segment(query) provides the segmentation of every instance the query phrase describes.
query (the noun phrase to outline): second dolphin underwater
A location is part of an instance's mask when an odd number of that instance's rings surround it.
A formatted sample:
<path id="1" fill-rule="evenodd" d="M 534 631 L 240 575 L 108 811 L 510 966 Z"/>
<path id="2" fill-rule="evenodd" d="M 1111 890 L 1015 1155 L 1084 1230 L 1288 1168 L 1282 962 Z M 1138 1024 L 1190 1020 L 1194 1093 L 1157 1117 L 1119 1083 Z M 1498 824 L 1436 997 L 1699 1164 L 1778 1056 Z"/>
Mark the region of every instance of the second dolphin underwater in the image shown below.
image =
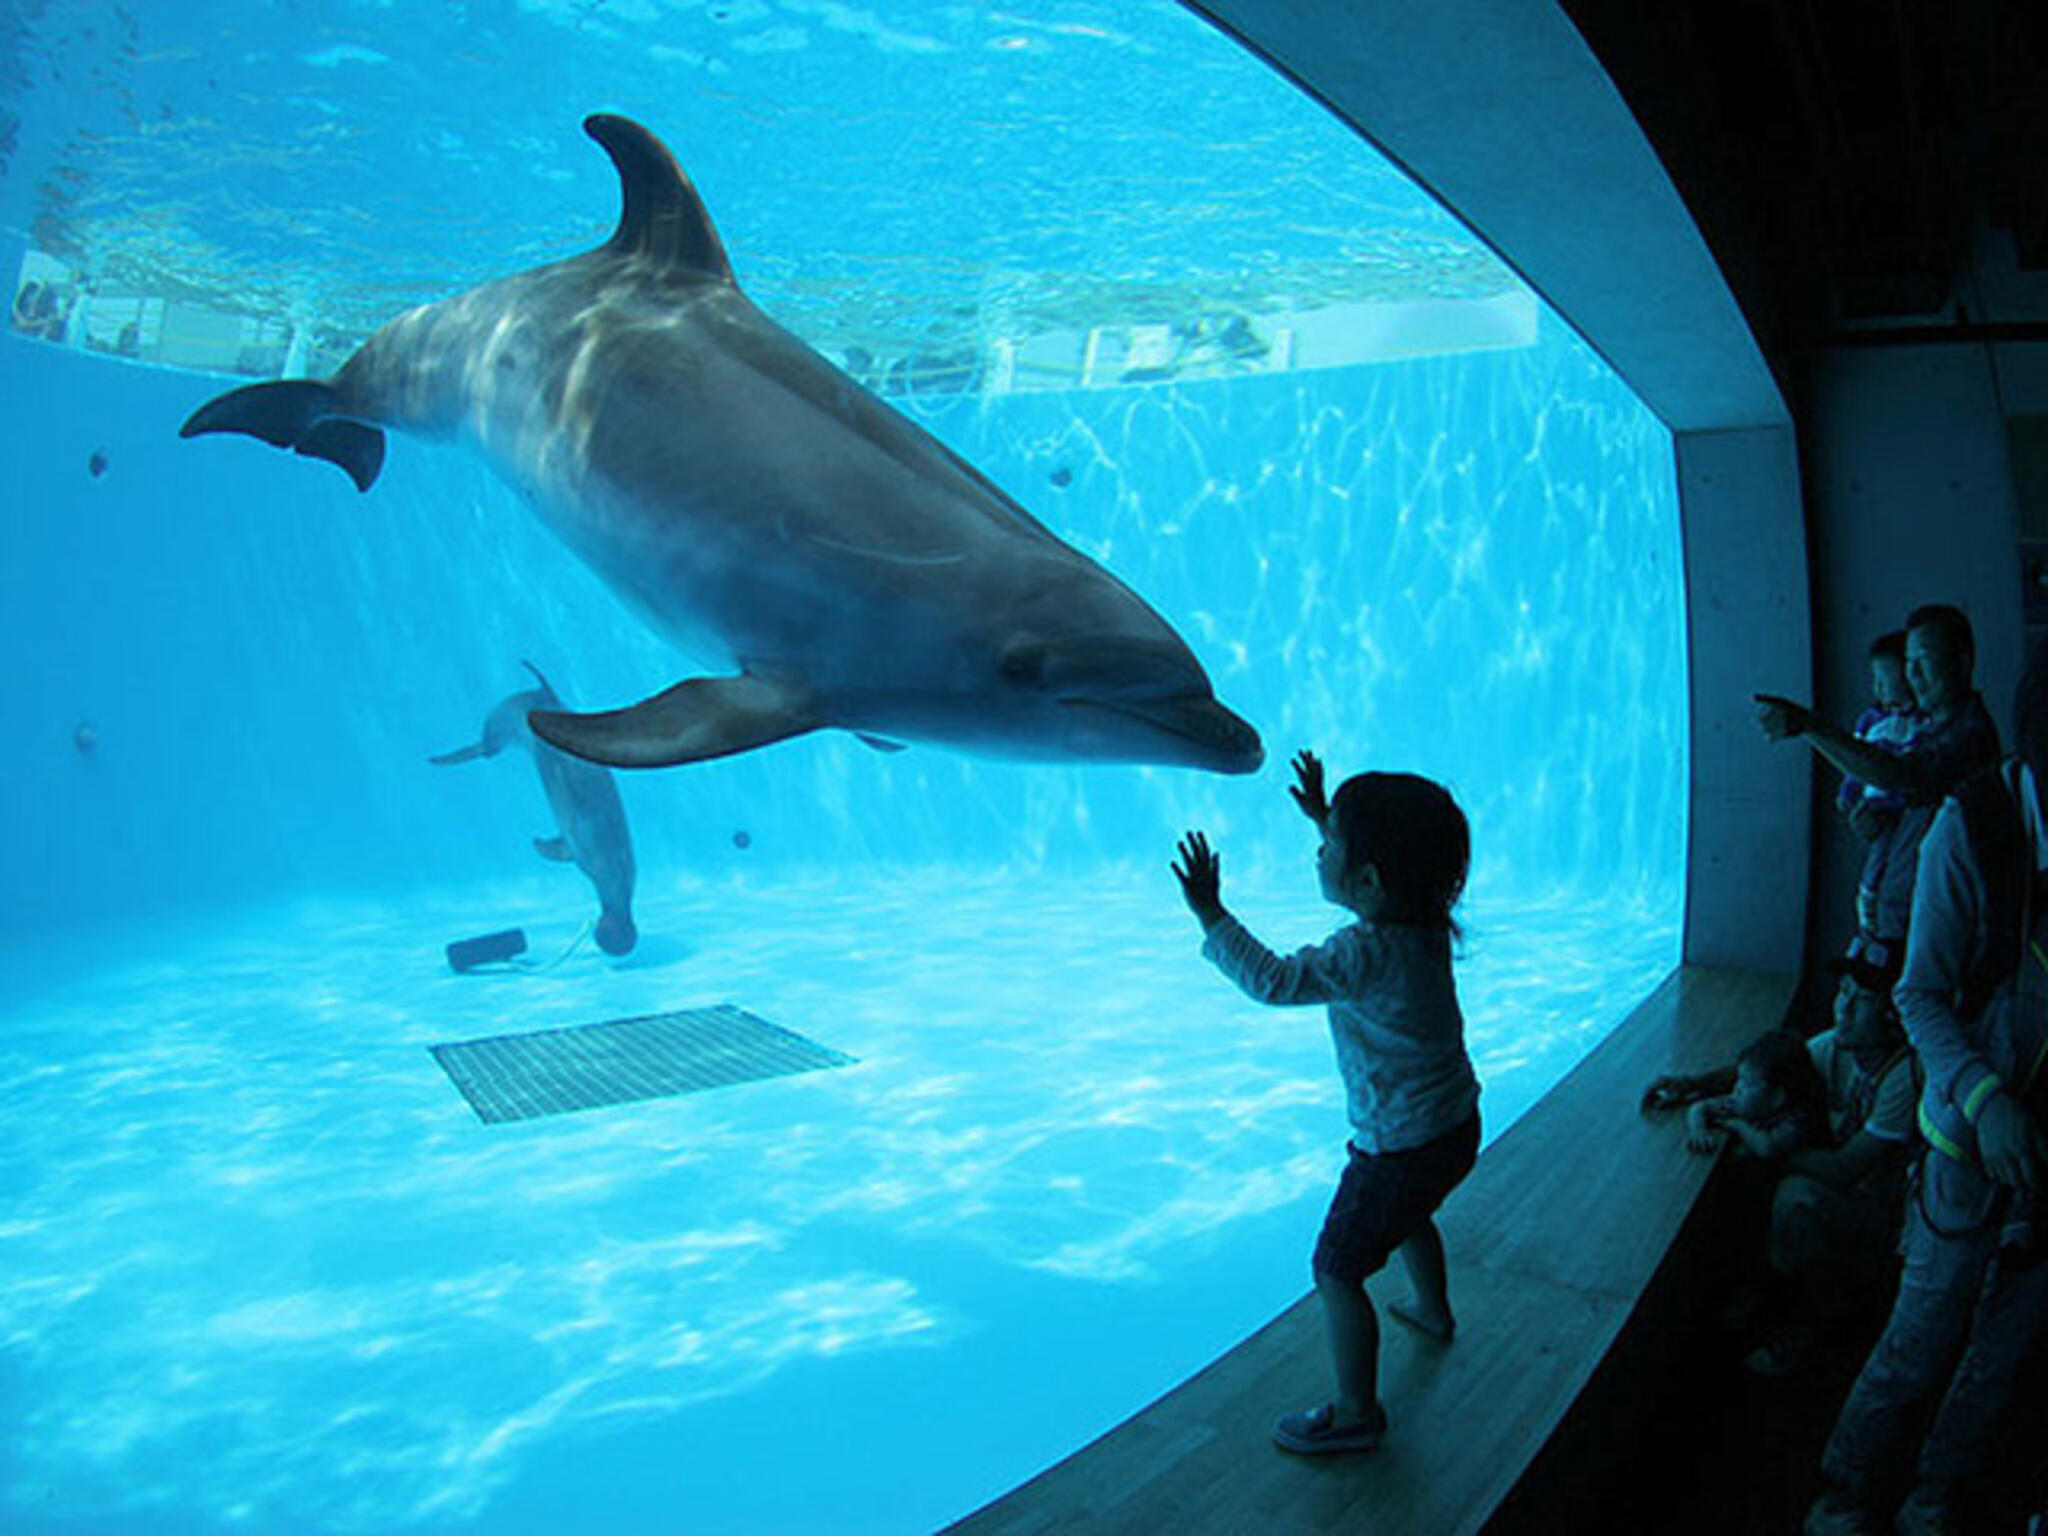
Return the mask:
<path id="1" fill-rule="evenodd" d="M 694 188 L 653 134 L 622 116 L 595 115 L 583 124 L 616 166 L 624 205 L 615 234 L 595 251 L 488 283 L 392 319 L 327 381 L 285 380 L 235 389 L 196 410 L 180 435 L 237 432 L 337 464 L 367 491 L 383 466 L 383 427 L 466 444 L 529 501 L 558 536 L 657 631 L 688 652 L 711 648 L 736 674 L 690 678 L 630 708 L 594 715 L 537 709 L 530 723 L 540 738 L 589 761 L 620 767 L 666 766 L 739 753 L 829 726 L 884 744 L 922 740 L 995 756 L 1173 764 L 1232 774 L 1256 771 L 1264 757 L 1257 731 L 1216 700 L 1209 678 L 1177 632 L 1117 577 L 1054 535 L 982 474 L 759 311 L 737 287 L 722 244 Z"/>
<path id="2" fill-rule="evenodd" d="M 560 711 L 561 699 L 538 668 L 524 662 L 538 686 L 507 696 L 489 711 L 477 743 L 429 758 L 438 767 L 493 757 L 508 749 L 526 749 L 530 754 L 558 829 L 553 837 L 533 839 L 536 851 L 551 861 L 574 863 L 591 883 L 601 903 L 594 938 L 604 952 L 617 957 L 631 951 L 639 938 L 631 910 L 636 871 L 632 844 L 619 791 L 606 769 L 564 754 L 532 736 L 527 720 L 537 710 Z"/>

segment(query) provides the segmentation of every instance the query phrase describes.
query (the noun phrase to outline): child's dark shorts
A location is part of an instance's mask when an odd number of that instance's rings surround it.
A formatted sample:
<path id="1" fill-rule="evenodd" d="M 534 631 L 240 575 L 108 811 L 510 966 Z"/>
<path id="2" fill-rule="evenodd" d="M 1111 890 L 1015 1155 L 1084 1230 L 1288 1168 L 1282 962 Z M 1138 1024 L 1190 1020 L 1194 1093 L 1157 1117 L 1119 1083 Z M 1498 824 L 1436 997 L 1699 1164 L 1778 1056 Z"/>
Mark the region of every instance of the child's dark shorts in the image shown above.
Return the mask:
<path id="1" fill-rule="evenodd" d="M 1390 1153 L 1370 1154 L 1351 1146 L 1348 1162 L 1324 1223 L 1313 1257 L 1314 1273 L 1348 1283 L 1360 1283 L 1383 1268 L 1397 1248 L 1420 1230 L 1475 1164 L 1480 1138 L 1480 1120 L 1476 1109 L 1459 1127 L 1417 1147 Z"/>

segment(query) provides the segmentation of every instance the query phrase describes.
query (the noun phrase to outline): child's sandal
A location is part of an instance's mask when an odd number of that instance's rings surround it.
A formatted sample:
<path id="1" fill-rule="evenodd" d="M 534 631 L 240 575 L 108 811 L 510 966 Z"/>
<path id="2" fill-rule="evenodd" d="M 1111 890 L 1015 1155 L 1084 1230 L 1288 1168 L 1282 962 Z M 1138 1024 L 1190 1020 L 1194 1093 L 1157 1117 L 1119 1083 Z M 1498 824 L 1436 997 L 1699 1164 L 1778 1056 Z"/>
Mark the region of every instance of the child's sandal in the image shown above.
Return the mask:
<path id="1" fill-rule="evenodd" d="M 1311 1410 L 1286 1416 L 1275 1425 L 1272 1437 L 1280 1447 L 1296 1454 L 1310 1455 L 1371 1451 L 1378 1448 L 1385 1436 L 1387 1423 L 1383 1408 L 1376 1405 L 1369 1419 L 1361 1423 L 1341 1426 L 1336 1425 L 1334 1404 L 1326 1404 Z"/>

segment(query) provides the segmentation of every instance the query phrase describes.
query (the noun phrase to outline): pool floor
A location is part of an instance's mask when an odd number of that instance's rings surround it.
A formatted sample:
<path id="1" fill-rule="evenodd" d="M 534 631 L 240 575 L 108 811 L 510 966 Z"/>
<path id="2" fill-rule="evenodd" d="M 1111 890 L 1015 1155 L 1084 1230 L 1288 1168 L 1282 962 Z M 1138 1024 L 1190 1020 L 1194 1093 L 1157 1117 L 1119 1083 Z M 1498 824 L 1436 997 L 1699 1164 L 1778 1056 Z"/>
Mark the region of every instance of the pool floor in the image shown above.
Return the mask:
<path id="1" fill-rule="evenodd" d="M 582 888 L 557 879 L 311 904 L 103 935 L 18 968 L 0 1014 L 0 1527 L 21 1531 L 919 1532 L 969 1511 L 1128 1415 L 1302 1294 L 1308 1249 L 1343 1151 L 1342 1101 L 1321 1010 L 1259 1010 L 1205 964 L 1163 864 L 1062 878 L 937 869 L 668 884 L 642 895 L 642 947 L 623 964 L 577 943 Z M 1672 919 L 1564 898 L 1477 909 L 1460 982 L 1495 1135 L 1667 972 L 1676 949 Z M 525 1122 L 482 1125 L 428 1051 L 436 1043 L 729 1003 L 858 1060 L 847 1067 Z M 1295 871 L 1282 888 L 1233 885 L 1232 903 L 1276 945 L 1309 942 L 1335 925 Z M 514 924 L 528 928 L 534 969 L 456 976 L 442 960 L 446 941 Z"/>

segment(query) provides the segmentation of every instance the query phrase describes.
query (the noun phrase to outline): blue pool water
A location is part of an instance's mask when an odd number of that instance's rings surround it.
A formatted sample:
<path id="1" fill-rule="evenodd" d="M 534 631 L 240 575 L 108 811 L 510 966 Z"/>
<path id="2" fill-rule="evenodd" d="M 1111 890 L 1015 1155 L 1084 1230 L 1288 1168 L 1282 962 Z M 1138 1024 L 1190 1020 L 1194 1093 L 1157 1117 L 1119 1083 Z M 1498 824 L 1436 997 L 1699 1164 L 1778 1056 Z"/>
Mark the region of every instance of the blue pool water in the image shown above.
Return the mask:
<path id="1" fill-rule="evenodd" d="M 1289 752 L 1442 777 L 1471 813 L 1476 852 L 1460 978 L 1491 1136 L 1536 1098 L 1676 963 L 1685 835 L 1684 607 L 1669 436 L 1548 311 L 1482 347 L 1430 305 L 1513 297 L 1513 279 L 1374 154 L 1174 7 L 1030 6 L 1030 17 L 806 3 L 210 6 L 15 8 L 6 34 L 4 238 L 89 297 L 63 345 L 0 332 L 10 483 L 1 579 L 0 848 L 0 1529 L 46 1532 L 919 1531 L 967 1512 L 1134 1411 L 1295 1299 L 1345 1130 L 1322 1018 L 1253 1008 L 1204 964 L 1166 865 L 1177 833 L 1203 826 L 1223 849 L 1226 898 L 1276 944 L 1318 939 L 1339 916 L 1315 898 L 1312 839 L 1284 793 Z M 725 761 L 621 778 L 641 865 L 639 949 L 615 962 L 588 943 L 589 888 L 531 851 L 548 814 L 523 760 L 433 768 L 537 662 L 580 707 L 637 700 L 690 672 L 468 457 L 401 439 L 367 498 L 329 469 L 239 440 L 178 441 L 177 424 L 230 380 L 182 368 L 154 319 L 126 360 L 109 317 L 237 295 L 308 364 L 398 308 L 595 242 L 615 216 L 612 173 L 573 125 L 595 108 L 634 112 L 672 142 L 702 186 L 750 293 L 837 360 L 872 356 L 889 397 L 1164 613 L 1269 746 L 1260 775 L 988 762 L 925 746 L 887 755 L 830 732 Z M 728 1001 L 857 1060 L 851 1067 L 510 1126 L 478 1123 L 427 1047 Z M 1070 333 L 1125 347 L 1217 315 L 1298 316 L 1300 366 L 1021 379 L 997 365 Z M 528 931 L 533 968 L 456 977 L 441 946 L 510 925 Z M 1430 322 L 1413 345 L 1359 346 L 1358 308 Z"/>

